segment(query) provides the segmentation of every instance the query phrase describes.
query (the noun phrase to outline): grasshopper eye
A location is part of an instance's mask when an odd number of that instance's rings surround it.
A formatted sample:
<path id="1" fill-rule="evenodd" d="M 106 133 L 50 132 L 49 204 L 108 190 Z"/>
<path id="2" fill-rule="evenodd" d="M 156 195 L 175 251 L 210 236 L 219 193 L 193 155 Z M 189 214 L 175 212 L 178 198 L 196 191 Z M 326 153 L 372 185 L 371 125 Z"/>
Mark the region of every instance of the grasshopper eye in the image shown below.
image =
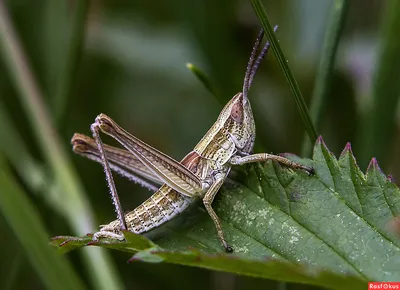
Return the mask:
<path id="1" fill-rule="evenodd" d="M 243 123 L 243 117 L 244 117 L 242 105 L 241 107 L 240 104 L 235 104 L 232 108 L 230 117 L 238 123 Z"/>
<path id="2" fill-rule="evenodd" d="M 241 124 L 243 123 L 244 116 L 243 105 L 243 97 L 241 97 L 235 102 L 231 109 L 231 111 L 230 115 L 233 120 L 238 123 Z"/>

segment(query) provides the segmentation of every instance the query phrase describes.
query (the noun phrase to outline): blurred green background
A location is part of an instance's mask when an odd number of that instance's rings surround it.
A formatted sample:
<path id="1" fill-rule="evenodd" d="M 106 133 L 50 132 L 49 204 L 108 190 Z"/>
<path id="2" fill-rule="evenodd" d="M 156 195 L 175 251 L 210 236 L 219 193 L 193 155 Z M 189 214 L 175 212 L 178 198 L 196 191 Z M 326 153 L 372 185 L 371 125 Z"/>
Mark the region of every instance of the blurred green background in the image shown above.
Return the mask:
<path id="1" fill-rule="evenodd" d="M 186 67 L 187 61 L 195 64 L 209 76 L 222 98 L 226 101 L 241 89 L 249 53 L 261 26 L 249 1 L 201 1 L 49 0 L 0 0 L 1 18 L 9 17 L 10 22 L 1 21 L 0 94 L 0 189 L 2 208 L 0 219 L 0 289 L 40 289 L 54 285 L 46 279 L 55 266 L 43 267 L 47 262 L 41 258 L 47 246 L 40 248 L 41 240 L 36 238 L 36 228 L 29 223 L 35 218 L 23 215 L 30 210 L 44 227 L 47 238 L 58 235 L 82 235 L 115 218 L 101 166 L 72 154 L 69 142 L 74 132 L 90 134 L 89 127 L 99 112 L 109 115 L 127 130 L 153 146 L 179 160 L 192 149 L 215 120 L 223 104 L 209 92 Z M 361 169 L 365 171 L 371 157 L 376 156 L 383 171 L 400 177 L 398 100 L 400 78 L 398 59 L 395 29 L 394 0 L 352 0 L 349 4 L 321 122 L 316 126 L 334 155 L 339 155 L 346 142 L 350 141 Z M 81 280 L 87 288 L 167 289 L 249 289 L 257 287 L 268 289 L 307 289 L 312 287 L 241 277 L 230 274 L 164 264 L 124 263 L 129 258 L 126 254 L 90 248 L 74 252 L 64 257 L 55 257 L 71 276 Z M 272 24 L 279 24 L 278 38 L 307 103 L 311 100 L 330 13 L 337 1 L 327 0 L 270 0 L 263 2 Z M 255 79 L 250 95 L 257 127 L 257 151 L 301 153 L 305 129 L 284 76 L 271 50 Z M 7 48 L 14 38 L 10 27 L 14 29 L 39 91 L 20 81 L 23 74 L 14 69 L 12 52 L 16 47 Z M 132 209 L 150 195 L 147 191 L 119 177 L 115 177 L 124 209 Z M 39 110 L 36 116 L 56 131 L 55 135 L 39 125 L 31 110 L 35 106 L 28 101 L 31 95 L 39 95 L 49 112 L 49 117 Z M 26 201 L 26 207 L 20 206 L 19 199 Z"/>

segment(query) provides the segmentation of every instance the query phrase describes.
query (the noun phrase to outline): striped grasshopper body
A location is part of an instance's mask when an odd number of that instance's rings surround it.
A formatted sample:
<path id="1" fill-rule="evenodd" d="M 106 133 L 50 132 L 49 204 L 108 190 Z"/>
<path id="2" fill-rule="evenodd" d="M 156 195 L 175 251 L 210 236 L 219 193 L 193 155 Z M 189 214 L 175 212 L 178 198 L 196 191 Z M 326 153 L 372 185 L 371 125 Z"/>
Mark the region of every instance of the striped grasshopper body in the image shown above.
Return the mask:
<path id="1" fill-rule="evenodd" d="M 211 205 L 216 195 L 229 173 L 233 165 L 272 160 L 291 168 L 304 170 L 312 175 L 313 169 L 294 162 L 280 156 L 264 153 L 252 154 L 255 137 L 255 125 L 251 108 L 247 94 L 259 65 L 269 48 L 268 41 L 256 59 L 263 33 L 261 30 L 254 47 L 247 68 L 242 92 L 235 95 L 224 107 L 217 120 L 192 151 L 179 162 L 153 148 L 127 132 L 108 116 L 100 114 L 91 128 L 94 140 L 82 134 L 75 134 L 72 139 L 73 148 L 74 152 L 99 162 L 103 165 L 118 219 L 101 227 L 100 231 L 94 234 L 93 239 L 97 240 L 104 237 L 124 240 L 122 230 L 128 230 L 138 234 L 147 232 L 170 220 L 188 208 L 197 198 L 201 198 L 207 211 L 214 222 L 219 238 L 226 251 L 231 252 L 233 248 L 226 242 L 219 219 Z M 152 196 L 132 211 L 124 214 L 121 207 L 111 172 L 111 169 L 155 192 Z M 116 139 L 126 150 L 102 144 L 99 134 L 100 131 Z M 162 185 L 158 189 L 152 183 Z"/>

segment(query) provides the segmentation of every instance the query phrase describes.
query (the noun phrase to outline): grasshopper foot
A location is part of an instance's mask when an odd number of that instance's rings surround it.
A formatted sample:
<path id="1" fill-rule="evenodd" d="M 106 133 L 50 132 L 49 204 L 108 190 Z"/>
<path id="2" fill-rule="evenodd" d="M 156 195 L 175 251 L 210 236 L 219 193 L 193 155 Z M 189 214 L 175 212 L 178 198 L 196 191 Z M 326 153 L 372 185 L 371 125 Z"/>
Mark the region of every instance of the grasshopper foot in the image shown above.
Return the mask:
<path id="1" fill-rule="evenodd" d="M 225 249 L 226 252 L 228 253 L 232 253 L 234 251 L 232 247 L 228 244 L 225 242 L 223 245 Z"/>
<path id="2" fill-rule="evenodd" d="M 106 238 L 113 239 L 121 241 L 125 240 L 124 236 L 121 234 L 119 234 L 112 232 L 104 230 L 100 230 L 99 232 L 94 233 L 92 238 L 93 242 L 97 242 L 101 239 L 99 238 Z"/>
<path id="3" fill-rule="evenodd" d="M 232 247 L 228 245 L 225 249 L 227 253 L 232 253 L 234 251 Z"/>
<path id="4" fill-rule="evenodd" d="M 308 167 L 304 170 L 306 170 L 309 176 L 314 176 L 315 174 L 315 169 L 312 167 Z"/>

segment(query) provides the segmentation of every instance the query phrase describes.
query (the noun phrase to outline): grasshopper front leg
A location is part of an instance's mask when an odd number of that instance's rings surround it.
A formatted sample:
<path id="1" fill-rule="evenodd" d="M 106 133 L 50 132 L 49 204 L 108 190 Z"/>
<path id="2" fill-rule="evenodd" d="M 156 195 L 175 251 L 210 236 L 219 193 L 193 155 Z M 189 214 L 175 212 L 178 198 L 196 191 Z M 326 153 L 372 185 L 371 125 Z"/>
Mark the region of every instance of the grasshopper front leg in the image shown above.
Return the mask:
<path id="1" fill-rule="evenodd" d="M 260 162 L 264 162 L 268 160 L 272 160 L 277 162 L 287 167 L 295 169 L 300 169 L 306 171 L 309 175 L 313 175 L 316 171 L 311 167 L 305 166 L 290 160 L 284 157 L 276 155 L 265 153 L 257 153 L 259 154 L 254 154 L 241 157 L 242 156 L 233 156 L 230 160 L 230 164 L 233 165 L 242 165 L 248 163 Z"/>
<path id="2" fill-rule="evenodd" d="M 225 175 L 219 174 L 218 173 L 215 177 L 215 181 L 208 190 L 205 195 L 203 199 L 203 203 L 208 213 L 212 219 L 215 225 L 217 232 L 219 238 L 223 247 L 224 247 L 227 252 L 233 252 L 233 248 L 227 243 L 222 229 L 220 220 L 216 213 L 215 212 L 212 207 L 212 203 L 215 197 L 225 180 Z"/>

